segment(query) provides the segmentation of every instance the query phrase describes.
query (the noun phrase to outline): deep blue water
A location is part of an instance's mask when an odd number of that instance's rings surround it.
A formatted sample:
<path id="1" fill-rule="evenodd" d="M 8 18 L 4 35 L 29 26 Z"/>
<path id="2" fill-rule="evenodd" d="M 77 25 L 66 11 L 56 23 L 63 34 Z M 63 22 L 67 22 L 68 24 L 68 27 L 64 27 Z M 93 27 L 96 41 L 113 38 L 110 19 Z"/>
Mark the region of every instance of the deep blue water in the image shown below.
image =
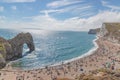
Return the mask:
<path id="1" fill-rule="evenodd" d="M 89 51 L 90 49 L 94 47 L 93 40 L 94 38 L 95 40 L 95 35 L 90 35 L 86 32 L 78 32 L 62 31 L 52 31 L 36 30 L 19 30 L 21 31 L 16 30 L 0 29 L 0 36 L 5 38 L 8 39 L 12 38 L 17 34 L 21 32 L 30 32 L 32 34 L 34 41 L 36 50 L 33 52 L 28 54 L 24 53 L 27 52 L 29 50 L 26 45 L 24 45 L 23 58 L 20 59 L 15 61 L 13 65 L 21 68 L 24 69 L 30 69 L 42 67 L 52 64 L 59 63 L 59 62 L 69 60 L 82 55 Z"/>

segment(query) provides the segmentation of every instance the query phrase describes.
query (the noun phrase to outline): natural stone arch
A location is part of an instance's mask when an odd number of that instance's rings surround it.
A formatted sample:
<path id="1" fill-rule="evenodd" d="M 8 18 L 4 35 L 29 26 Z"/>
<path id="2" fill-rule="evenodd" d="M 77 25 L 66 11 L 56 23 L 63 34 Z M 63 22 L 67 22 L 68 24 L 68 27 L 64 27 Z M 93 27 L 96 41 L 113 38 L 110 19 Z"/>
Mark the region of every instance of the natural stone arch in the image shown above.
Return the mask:
<path id="1" fill-rule="evenodd" d="M 6 64 L 7 61 L 10 61 L 15 60 L 22 57 L 23 47 L 24 44 L 26 43 L 29 49 L 29 52 L 31 52 L 35 50 L 35 47 L 33 41 L 32 35 L 29 33 L 19 33 L 18 35 L 13 38 L 9 40 L 3 39 L 5 38 L 0 37 L 0 68 L 5 66 Z M 2 66 L 3 64 L 4 66 Z"/>

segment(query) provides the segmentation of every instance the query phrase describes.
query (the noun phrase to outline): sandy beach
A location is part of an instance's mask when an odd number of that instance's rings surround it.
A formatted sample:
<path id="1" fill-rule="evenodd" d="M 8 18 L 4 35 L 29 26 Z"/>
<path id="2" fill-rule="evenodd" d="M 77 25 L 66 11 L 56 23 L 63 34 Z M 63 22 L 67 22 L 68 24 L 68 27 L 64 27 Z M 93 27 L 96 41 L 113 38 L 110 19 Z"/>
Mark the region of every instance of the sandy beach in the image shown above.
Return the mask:
<path id="1" fill-rule="evenodd" d="M 96 40 L 96 42 L 98 46 L 97 50 L 94 51 L 93 54 L 88 55 L 90 56 L 86 56 L 82 58 L 74 60 L 70 62 L 64 64 L 64 63 L 60 65 L 52 66 L 48 66 L 50 67 L 46 66 L 46 67 L 41 69 L 27 70 L 22 70 L 14 68 L 9 65 L 7 65 L 4 69 L 0 70 L 0 80 L 57 80 L 59 78 L 68 78 L 72 80 L 73 80 L 78 76 L 83 73 L 88 73 L 92 71 L 93 70 L 101 68 L 105 68 L 113 70 L 120 69 L 120 61 L 119 57 L 120 51 L 120 44 L 114 43 L 110 41 L 104 39 L 100 37 L 98 37 L 100 38 Z"/>

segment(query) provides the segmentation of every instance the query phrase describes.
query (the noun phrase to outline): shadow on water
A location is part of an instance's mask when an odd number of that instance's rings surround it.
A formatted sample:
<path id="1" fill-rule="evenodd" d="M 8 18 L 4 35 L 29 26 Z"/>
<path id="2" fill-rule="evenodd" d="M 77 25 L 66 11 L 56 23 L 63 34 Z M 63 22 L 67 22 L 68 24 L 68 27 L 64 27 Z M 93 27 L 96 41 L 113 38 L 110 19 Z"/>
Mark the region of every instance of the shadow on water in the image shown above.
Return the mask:
<path id="1" fill-rule="evenodd" d="M 32 53 L 29 51 L 28 51 L 26 52 L 21 56 L 24 57 L 28 55 Z"/>

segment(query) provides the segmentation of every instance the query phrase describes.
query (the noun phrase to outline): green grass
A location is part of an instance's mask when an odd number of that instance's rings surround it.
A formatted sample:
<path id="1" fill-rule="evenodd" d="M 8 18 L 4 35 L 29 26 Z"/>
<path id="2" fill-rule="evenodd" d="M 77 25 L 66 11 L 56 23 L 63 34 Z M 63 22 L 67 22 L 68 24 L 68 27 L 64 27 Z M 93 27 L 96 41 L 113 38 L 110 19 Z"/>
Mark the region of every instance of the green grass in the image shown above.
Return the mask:
<path id="1" fill-rule="evenodd" d="M 106 28 L 108 32 L 108 35 L 113 35 L 111 36 L 119 37 L 120 35 L 120 23 L 104 23 Z"/>
<path id="2" fill-rule="evenodd" d="M 120 23 L 105 23 L 106 27 L 106 29 L 109 31 L 107 32 L 112 32 L 119 31 L 120 29 Z"/>

